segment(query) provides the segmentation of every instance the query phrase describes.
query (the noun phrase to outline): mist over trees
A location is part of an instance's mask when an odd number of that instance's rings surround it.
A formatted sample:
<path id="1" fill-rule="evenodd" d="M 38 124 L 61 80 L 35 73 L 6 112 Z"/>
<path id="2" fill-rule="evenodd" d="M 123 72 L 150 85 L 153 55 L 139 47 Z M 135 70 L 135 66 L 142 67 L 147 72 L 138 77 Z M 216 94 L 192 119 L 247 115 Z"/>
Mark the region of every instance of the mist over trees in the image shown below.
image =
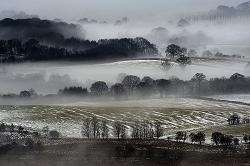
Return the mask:
<path id="1" fill-rule="evenodd" d="M 38 40 L 32 39 L 25 42 L 22 42 L 16 39 L 8 40 L 0 40 L 0 63 L 13 62 L 34 61 L 57 60 L 57 61 L 64 60 L 103 60 L 107 59 L 112 60 L 124 58 L 134 58 L 137 56 L 155 56 L 158 52 L 155 46 L 147 41 L 147 40 L 142 38 L 128 39 L 129 38 L 120 39 L 100 40 L 97 42 L 84 41 L 82 40 L 72 38 L 65 41 L 69 47 L 76 47 L 80 49 L 76 50 L 67 49 L 64 47 L 54 47 L 41 44 Z M 83 47 L 87 50 L 81 50 L 80 47 Z M 75 44 L 76 41 L 79 44 Z"/>
<path id="2" fill-rule="evenodd" d="M 195 22 L 207 20 L 208 21 L 226 21 L 234 18 L 249 17 L 250 15 L 250 2 L 248 1 L 241 3 L 236 6 L 230 6 L 222 5 L 216 6 L 218 7 L 207 12 L 205 12 L 198 14 L 191 15 L 186 17 L 185 19 L 190 21 Z"/>
<path id="3" fill-rule="evenodd" d="M 206 75 L 202 73 L 197 73 L 189 80 L 181 80 L 175 77 L 168 79 L 154 79 L 148 76 L 146 76 L 141 79 L 140 77 L 133 75 L 128 75 L 124 77 L 121 81 L 110 85 L 103 81 L 97 81 L 91 84 L 90 88 L 79 86 L 67 86 L 63 88 L 58 90 L 57 94 L 54 94 L 54 97 L 67 97 L 90 98 L 101 98 L 105 97 L 111 99 L 116 99 L 120 100 L 138 98 L 162 98 L 170 96 L 183 97 L 196 97 L 220 94 L 250 93 L 250 78 L 245 76 L 238 73 L 233 74 L 230 78 L 216 78 L 206 79 Z M 51 96 L 49 94 L 44 96 L 36 93 L 34 89 L 32 89 L 19 91 L 21 92 L 17 94 L 11 94 L 9 93 L 0 95 L 2 99 L 13 99 L 17 98 L 24 99 L 32 99 L 42 97 L 46 98 Z M 247 123 L 248 119 L 245 119 L 246 123 Z"/>

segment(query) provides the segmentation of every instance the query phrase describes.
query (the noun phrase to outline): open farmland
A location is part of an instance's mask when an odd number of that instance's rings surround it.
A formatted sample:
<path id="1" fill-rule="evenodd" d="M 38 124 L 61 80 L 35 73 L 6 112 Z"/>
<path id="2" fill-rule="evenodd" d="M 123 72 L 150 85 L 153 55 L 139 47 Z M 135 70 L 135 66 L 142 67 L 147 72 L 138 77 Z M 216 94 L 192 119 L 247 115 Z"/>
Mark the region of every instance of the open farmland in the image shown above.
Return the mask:
<path id="1" fill-rule="evenodd" d="M 112 122 L 117 120 L 122 121 L 130 128 L 135 122 L 139 122 L 145 120 L 152 122 L 159 119 L 163 124 L 166 135 L 173 135 L 176 131 L 181 130 L 193 131 L 194 130 L 205 130 L 210 131 L 212 127 L 215 131 L 219 127 L 229 127 L 227 124 L 227 119 L 231 114 L 236 113 L 243 117 L 250 116 L 250 107 L 242 105 L 221 102 L 200 100 L 199 99 L 179 98 L 168 98 L 164 99 L 156 99 L 127 101 L 120 101 L 79 103 L 70 105 L 50 106 L 42 106 L 38 105 L 28 106 L 0 106 L 0 117 L 2 122 L 11 123 L 40 130 L 45 126 L 49 126 L 50 129 L 55 129 L 61 132 L 63 136 L 72 137 L 81 137 L 81 126 L 82 122 L 85 117 L 90 117 L 94 115 L 100 119 L 106 119 L 109 123 L 109 127 L 112 128 L 111 126 Z M 232 134 L 238 130 L 232 130 Z M 250 131 L 245 130 L 250 134 Z"/>

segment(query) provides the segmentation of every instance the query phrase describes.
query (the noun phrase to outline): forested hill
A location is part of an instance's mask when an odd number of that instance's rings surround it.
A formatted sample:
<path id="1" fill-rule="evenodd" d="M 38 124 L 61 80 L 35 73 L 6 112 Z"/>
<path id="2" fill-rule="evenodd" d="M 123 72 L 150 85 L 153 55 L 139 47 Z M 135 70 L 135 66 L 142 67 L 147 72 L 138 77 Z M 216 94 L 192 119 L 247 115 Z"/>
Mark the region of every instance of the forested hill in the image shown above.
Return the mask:
<path id="1" fill-rule="evenodd" d="M 155 46 L 145 39 L 140 37 L 136 38 L 108 39 L 102 39 L 98 41 L 91 41 L 83 39 L 84 37 L 84 30 L 78 25 L 52 21 L 48 20 L 41 20 L 37 18 L 30 19 L 19 19 L 15 20 L 11 19 L 5 19 L 0 21 L 0 62 L 4 63 L 9 62 L 37 61 L 44 60 L 108 60 L 124 58 L 132 58 L 136 56 L 146 56 L 148 55 L 153 56 L 159 53 L 158 52 Z"/>

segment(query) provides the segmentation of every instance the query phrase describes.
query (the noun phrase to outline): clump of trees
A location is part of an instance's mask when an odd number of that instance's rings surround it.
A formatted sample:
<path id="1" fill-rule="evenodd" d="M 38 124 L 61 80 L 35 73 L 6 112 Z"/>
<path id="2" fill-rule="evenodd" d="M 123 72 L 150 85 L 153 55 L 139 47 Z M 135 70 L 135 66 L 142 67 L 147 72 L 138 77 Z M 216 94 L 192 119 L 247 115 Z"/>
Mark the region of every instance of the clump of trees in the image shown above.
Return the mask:
<path id="1" fill-rule="evenodd" d="M 200 132 L 196 133 L 192 133 L 189 135 L 190 139 L 190 140 L 192 143 L 197 142 L 201 145 L 201 144 L 205 142 L 205 137 L 206 139 L 205 134 L 206 133 Z"/>
<path id="2" fill-rule="evenodd" d="M 234 125 L 245 124 L 249 124 L 250 122 L 250 121 L 249 117 L 245 117 L 241 118 L 238 114 L 235 113 L 231 115 L 227 120 L 229 124 L 230 125 Z"/>
<path id="3" fill-rule="evenodd" d="M 187 138 L 188 137 L 187 132 L 183 131 L 179 131 L 176 133 L 175 140 L 177 141 L 181 141 L 185 142 Z"/>
<path id="4" fill-rule="evenodd" d="M 96 139 L 101 138 L 105 139 L 109 137 L 109 130 L 108 125 L 106 120 L 103 120 L 101 121 L 94 116 L 90 118 L 89 117 L 84 119 L 83 122 L 82 126 L 82 130 L 81 132 L 83 137 L 90 139 Z"/>
<path id="5" fill-rule="evenodd" d="M 189 64 L 191 63 L 191 59 L 186 55 L 191 55 L 196 53 L 194 52 L 196 51 L 192 50 L 188 52 L 187 53 L 187 48 L 183 48 L 177 45 L 173 44 L 169 45 L 168 45 L 165 52 L 166 53 L 166 57 L 168 57 L 172 60 L 176 60 L 174 61 L 176 62 L 183 65 Z"/>
<path id="6" fill-rule="evenodd" d="M 99 138 L 105 139 L 109 138 L 110 135 L 113 135 L 113 137 L 119 139 L 117 140 L 129 138 L 136 140 L 149 140 L 158 139 L 164 135 L 164 130 L 160 121 L 151 122 L 145 121 L 140 122 L 136 122 L 132 125 L 129 128 L 124 122 L 120 121 L 109 122 L 106 120 L 101 120 L 94 116 L 90 117 L 88 117 L 83 120 L 82 128 L 81 133 L 84 138 L 91 139 L 101 139 Z M 131 133 L 132 134 L 128 135 L 128 131 L 131 127 Z"/>
<path id="7" fill-rule="evenodd" d="M 42 44 L 41 45 L 40 40 L 34 39 L 28 39 L 25 41 L 21 41 L 17 39 L 5 40 L 0 40 L 0 63 L 15 62 L 29 61 L 54 60 L 99 60 L 125 58 L 133 57 L 139 55 L 145 56 L 150 55 L 155 55 L 159 53 L 155 46 L 145 39 L 143 38 L 136 38 L 132 39 L 128 38 L 118 39 L 105 39 L 97 41 L 88 41 L 72 38 L 64 40 L 60 46 L 54 46 Z"/>
<path id="8" fill-rule="evenodd" d="M 219 132 L 216 132 L 212 133 L 211 141 L 212 140 L 215 144 L 216 146 L 223 145 L 228 146 L 233 144 L 235 145 L 239 145 L 239 139 L 237 138 L 235 138 L 231 135 L 226 135 Z M 243 138 L 244 140 L 244 137 Z"/>
<path id="9" fill-rule="evenodd" d="M 59 95 L 74 96 L 86 96 L 88 95 L 88 91 L 87 88 L 79 87 L 65 87 L 64 89 L 60 89 L 58 92 Z"/>
<path id="10" fill-rule="evenodd" d="M 87 96 L 91 97 L 92 96 L 97 97 L 106 96 L 113 97 L 117 99 L 121 99 L 131 97 L 138 97 L 149 98 L 158 94 L 161 98 L 165 97 L 169 95 L 190 96 L 210 95 L 217 94 L 247 93 L 250 92 L 250 77 L 246 77 L 238 73 L 233 74 L 230 78 L 213 78 L 208 80 L 205 74 L 201 73 L 197 73 L 189 80 L 181 80 L 175 77 L 168 79 L 154 79 L 148 76 L 143 77 L 142 80 L 139 76 L 131 75 L 124 76 L 120 82 L 114 84 L 109 87 L 106 82 L 102 81 L 98 81 L 93 83 L 89 90 L 85 87 L 75 87 L 77 86 L 66 87 L 58 91 L 58 95 L 71 96 L 78 96 L 83 97 Z M 20 91 L 20 94 L 5 94 L 0 96 L 5 99 L 14 98 L 29 98 L 41 96 L 36 93 L 33 89 L 28 90 Z M 249 123 L 249 118 L 245 118 L 243 123 Z"/>

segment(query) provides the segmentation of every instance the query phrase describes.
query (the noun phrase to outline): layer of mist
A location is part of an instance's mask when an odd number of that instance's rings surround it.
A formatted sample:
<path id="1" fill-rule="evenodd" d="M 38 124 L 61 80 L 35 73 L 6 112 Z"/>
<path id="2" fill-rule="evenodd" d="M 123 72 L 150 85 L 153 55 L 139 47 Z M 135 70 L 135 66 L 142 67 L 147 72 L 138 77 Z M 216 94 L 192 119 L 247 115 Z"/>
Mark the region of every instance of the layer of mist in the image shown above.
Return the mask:
<path id="1" fill-rule="evenodd" d="M 122 73 L 129 75 L 136 75 L 140 77 L 149 76 L 155 79 L 161 79 L 163 78 L 168 79 L 172 77 L 177 77 L 183 80 L 190 80 L 197 72 L 204 73 L 207 77 L 207 79 L 213 78 L 228 77 L 235 73 L 240 73 L 246 76 L 250 76 L 250 69 L 246 62 L 238 62 L 223 60 L 194 60 L 192 64 L 185 67 L 172 63 L 169 68 L 165 68 L 161 65 L 161 61 L 155 60 L 133 60 L 131 61 L 124 61 L 111 63 L 95 64 L 71 63 L 53 63 L 25 63 L 23 64 L 1 65 L 0 70 L 0 93 L 16 93 L 22 90 L 33 88 L 39 93 L 47 94 L 56 93 L 60 89 L 66 86 L 81 86 L 89 88 L 91 84 L 97 81 L 105 81 L 109 86 L 120 81 L 118 76 Z"/>

